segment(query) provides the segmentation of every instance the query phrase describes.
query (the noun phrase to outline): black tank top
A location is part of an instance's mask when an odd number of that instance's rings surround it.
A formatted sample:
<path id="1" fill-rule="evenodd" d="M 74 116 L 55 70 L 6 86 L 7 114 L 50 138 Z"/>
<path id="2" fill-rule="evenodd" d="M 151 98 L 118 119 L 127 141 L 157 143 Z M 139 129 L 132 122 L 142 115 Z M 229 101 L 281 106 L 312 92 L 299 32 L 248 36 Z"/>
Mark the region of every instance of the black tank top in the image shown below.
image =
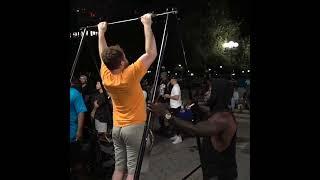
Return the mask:
<path id="1" fill-rule="evenodd" d="M 237 130 L 236 130 L 234 135 L 229 146 L 223 151 L 222 152 L 218 152 L 214 147 L 211 142 L 211 138 L 209 137 L 204 137 L 202 143 L 202 148 L 200 149 L 201 157 L 200 155 L 202 169 L 203 171 L 204 179 L 216 176 L 221 176 L 233 178 L 237 177 L 237 173 L 236 152 L 236 138 Z M 236 119 L 235 118 L 232 114 L 234 120 Z"/>

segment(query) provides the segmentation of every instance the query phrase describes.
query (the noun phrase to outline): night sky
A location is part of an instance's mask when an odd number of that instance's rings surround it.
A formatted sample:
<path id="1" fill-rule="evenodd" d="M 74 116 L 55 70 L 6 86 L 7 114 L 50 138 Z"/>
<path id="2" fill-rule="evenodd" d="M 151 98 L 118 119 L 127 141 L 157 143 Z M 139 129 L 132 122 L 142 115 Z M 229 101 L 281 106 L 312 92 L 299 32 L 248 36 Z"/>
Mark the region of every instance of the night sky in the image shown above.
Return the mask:
<path id="1" fill-rule="evenodd" d="M 74 31 L 83 26 L 96 24 L 101 20 L 106 20 L 110 22 L 138 17 L 145 13 L 153 11 L 156 13 L 166 12 L 166 8 L 171 8 L 176 7 L 179 11 L 178 16 L 181 22 L 187 16 L 192 13 L 199 13 L 199 19 L 207 13 L 208 3 L 211 1 L 203 0 L 192 1 L 166 0 L 154 0 L 150 1 L 142 0 L 70 0 L 70 32 Z M 143 27 L 141 22 L 131 22 L 108 26 L 107 41 L 109 45 L 120 44 L 124 49 L 127 57 L 130 62 L 135 61 L 144 51 L 144 40 Z M 163 61 L 163 65 L 170 67 L 176 66 L 176 64 L 180 64 L 184 65 L 183 55 L 180 43 L 180 37 L 189 32 L 184 29 L 177 29 L 177 21 L 174 15 L 170 15 L 168 25 L 168 38 Z M 93 60 L 99 62 L 98 54 L 97 37 L 89 37 L 83 45 L 83 47 L 76 70 L 76 73 L 87 71 L 96 71 Z M 240 19 L 244 20 L 241 30 L 244 35 L 250 34 L 250 5 L 248 0 L 240 1 L 232 0 L 226 1 L 218 0 L 229 9 L 231 17 L 236 20 Z M 157 42 L 158 52 L 160 51 L 160 47 L 165 20 L 165 16 L 161 16 L 153 20 L 153 29 Z M 80 39 L 71 41 L 70 64 L 70 69 L 79 45 Z M 85 16 L 75 10 L 85 8 Z M 186 54 L 188 54 L 188 48 L 185 44 Z M 150 68 L 155 69 L 156 63 Z M 192 60 L 187 57 L 187 62 Z M 87 13 L 92 11 L 94 15 Z"/>

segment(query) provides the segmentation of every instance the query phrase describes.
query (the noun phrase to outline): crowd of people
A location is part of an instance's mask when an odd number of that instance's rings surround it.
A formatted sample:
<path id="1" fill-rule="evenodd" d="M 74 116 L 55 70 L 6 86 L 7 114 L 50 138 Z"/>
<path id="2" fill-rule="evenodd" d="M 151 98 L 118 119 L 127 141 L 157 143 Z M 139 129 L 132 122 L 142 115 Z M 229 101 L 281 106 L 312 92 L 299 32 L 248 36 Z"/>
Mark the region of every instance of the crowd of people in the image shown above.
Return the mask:
<path id="1" fill-rule="evenodd" d="M 156 89 L 156 97 L 153 103 L 149 103 L 153 90 L 151 86 L 153 82 L 141 81 L 157 56 L 157 48 L 151 25 L 151 14 L 145 14 L 141 19 L 145 36 L 145 52 L 133 63 L 129 65 L 124 52 L 120 46 L 108 46 L 106 40 L 107 22 L 98 23 L 98 36 L 99 54 L 101 61 L 100 77 L 95 83 L 95 89 L 90 86 L 88 77 L 84 73 L 78 78 L 73 78 L 70 89 L 70 137 L 71 171 L 76 174 L 81 174 L 85 168 L 81 154 L 81 141 L 84 135 L 85 127 L 93 128 L 96 132 L 97 140 L 103 142 L 113 144 L 115 161 L 112 179 L 117 180 L 127 179 L 132 180 L 135 172 L 144 126 L 147 119 L 148 110 L 154 113 L 153 121 L 159 121 L 160 129 L 153 129 L 159 134 L 171 140 L 173 145 L 183 143 L 184 135 L 203 136 L 201 156 L 201 162 L 204 180 L 215 178 L 229 180 L 237 178 L 237 166 L 235 158 L 235 144 L 237 124 L 232 113 L 236 109 L 250 108 L 250 80 L 246 81 L 246 87 L 240 87 L 229 80 L 221 79 L 204 79 L 200 87 L 186 86 L 182 89 L 176 76 L 161 75 L 159 85 Z M 188 95 L 183 97 L 183 93 Z M 197 118 L 197 123 L 193 122 Z"/>

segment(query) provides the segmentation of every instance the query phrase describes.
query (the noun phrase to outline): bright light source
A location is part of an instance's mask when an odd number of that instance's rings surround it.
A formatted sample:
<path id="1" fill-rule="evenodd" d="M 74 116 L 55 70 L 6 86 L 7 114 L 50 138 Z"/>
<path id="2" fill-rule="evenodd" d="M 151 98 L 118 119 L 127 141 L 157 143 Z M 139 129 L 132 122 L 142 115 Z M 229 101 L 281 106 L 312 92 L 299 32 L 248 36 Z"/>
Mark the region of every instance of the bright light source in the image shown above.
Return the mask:
<path id="1" fill-rule="evenodd" d="M 151 71 L 146 71 L 149 73 L 151 73 Z"/>
<path id="2" fill-rule="evenodd" d="M 189 70 L 186 72 L 191 72 Z"/>
<path id="3" fill-rule="evenodd" d="M 192 73 L 189 75 L 194 76 L 194 74 Z"/>
<path id="4" fill-rule="evenodd" d="M 78 8 L 76 11 L 79 12 Z"/>
<path id="5" fill-rule="evenodd" d="M 211 68 L 207 69 L 210 71 L 211 71 Z"/>
<path id="6" fill-rule="evenodd" d="M 174 74 L 177 75 L 177 73 Z"/>
<path id="7" fill-rule="evenodd" d="M 170 71 L 167 72 L 170 73 Z"/>
<path id="8" fill-rule="evenodd" d="M 235 76 L 235 73 L 232 73 L 232 76 Z"/>
<path id="9" fill-rule="evenodd" d="M 248 74 L 250 71 L 251 70 L 247 70 Z"/>
<path id="10" fill-rule="evenodd" d="M 93 31 L 90 31 L 90 36 L 93 36 Z"/>
<path id="11" fill-rule="evenodd" d="M 244 73 L 244 71 L 241 72 Z"/>
<path id="12" fill-rule="evenodd" d="M 222 66 L 219 67 L 222 68 Z"/>
<path id="13" fill-rule="evenodd" d="M 229 49 L 234 48 L 235 48 L 239 46 L 239 44 L 238 43 L 233 41 L 228 41 L 230 42 L 224 43 L 222 44 L 223 48 L 231 48 Z"/>
<path id="14" fill-rule="evenodd" d="M 222 47 L 223 45 L 223 48 L 225 48 L 229 47 L 229 44 L 227 43 L 223 43 Z"/>
<path id="15" fill-rule="evenodd" d="M 217 73 L 216 76 L 218 75 Z"/>
<path id="16" fill-rule="evenodd" d="M 180 67 L 181 67 L 181 64 L 177 65 Z"/>

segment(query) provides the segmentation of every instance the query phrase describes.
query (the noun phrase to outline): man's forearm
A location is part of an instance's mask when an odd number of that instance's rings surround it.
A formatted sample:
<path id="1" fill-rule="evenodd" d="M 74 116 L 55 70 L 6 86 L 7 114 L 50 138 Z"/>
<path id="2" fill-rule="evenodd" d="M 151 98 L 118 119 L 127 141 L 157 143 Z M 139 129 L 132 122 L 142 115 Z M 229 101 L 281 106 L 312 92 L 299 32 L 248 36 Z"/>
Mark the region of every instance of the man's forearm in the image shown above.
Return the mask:
<path id="1" fill-rule="evenodd" d="M 169 98 L 175 100 L 179 100 L 180 96 L 178 95 L 174 96 L 170 96 Z"/>
<path id="2" fill-rule="evenodd" d="M 185 121 L 180 119 L 181 118 L 175 117 L 172 118 L 174 119 L 169 120 L 169 124 L 170 123 L 180 128 L 186 132 L 192 135 L 196 135 L 195 131 L 196 132 L 194 125 L 190 122 Z"/>
<path id="3" fill-rule="evenodd" d="M 78 132 L 81 132 L 82 133 L 84 125 L 85 115 L 84 113 L 79 113 L 78 118 Z"/>
<path id="4" fill-rule="evenodd" d="M 105 33 L 100 31 L 99 30 L 98 39 L 98 43 L 99 53 L 101 61 L 102 61 L 102 56 L 101 56 L 102 54 L 106 49 L 108 47 L 106 42 Z"/>
<path id="5" fill-rule="evenodd" d="M 97 108 L 95 106 L 91 112 L 91 117 L 94 118 Z"/>
<path id="6" fill-rule="evenodd" d="M 211 125 L 213 124 L 207 124 L 210 122 L 206 121 L 200 122 L 195 125 L 189 121 L 183 120 L 177 117 L 175 117 L 171 120 L 169 120 L 169 122 L 176 126 L 180 128 L 184 131 L 192 135 L 201 136 L 212 136 L 217 134 L 217 132 L 213 126 Z"/>
<path id="7" fill-rule="evenodd" d="M 151 26 L 146 26 L 145 24 L 144 28 L 145 40 L 145 50 L 147 54 L 151 55 L 155 55 L 157 54 L 157 50 L 156 45 L 154 34 L 153 34 Z"/>

